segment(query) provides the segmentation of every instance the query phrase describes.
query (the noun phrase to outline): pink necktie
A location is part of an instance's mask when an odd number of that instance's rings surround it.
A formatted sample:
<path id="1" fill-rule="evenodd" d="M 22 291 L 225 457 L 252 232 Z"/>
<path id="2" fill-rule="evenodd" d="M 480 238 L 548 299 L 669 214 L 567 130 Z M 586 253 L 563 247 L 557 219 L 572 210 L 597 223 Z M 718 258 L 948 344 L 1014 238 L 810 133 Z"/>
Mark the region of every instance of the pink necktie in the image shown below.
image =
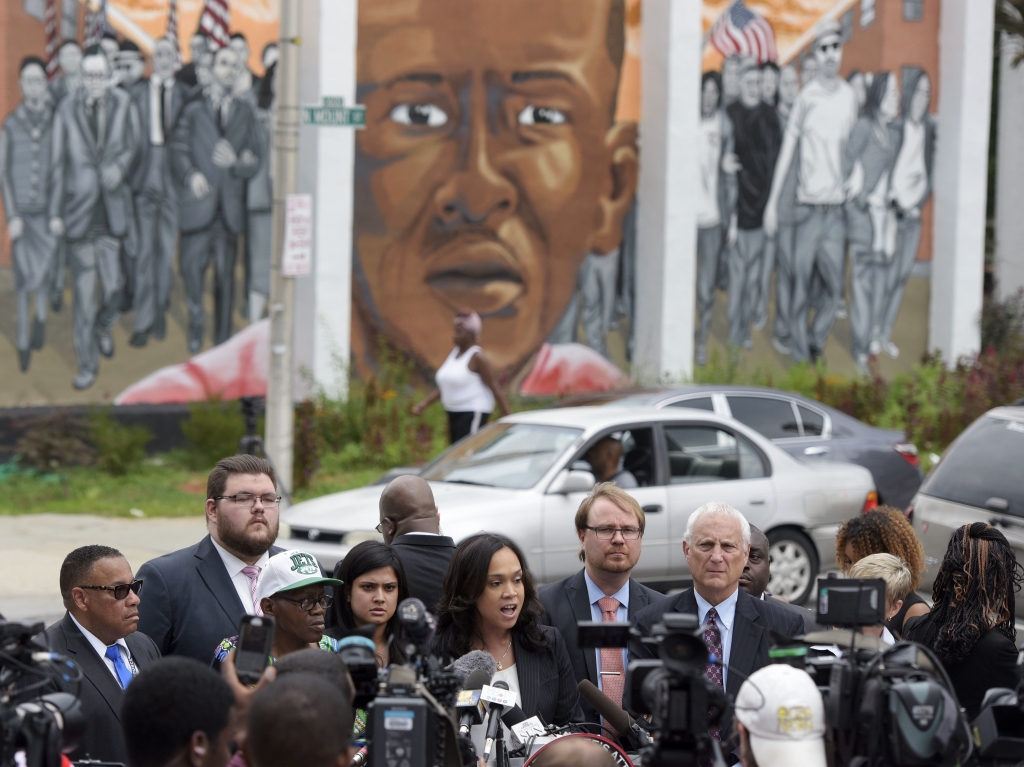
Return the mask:
<path id="1" fill-rule="evenodd" d="M 710 654 L 714 655 L 717 663 L 708 662 L 705 671 L 706 678 L 720 688 L 724 689 L 723 669 L 724 657 L 721 641 L 721 635 L 717 625 L 717 611 L 712 606 L 706 617 L 706 630 L 702 636 Z M 721 726 L 715 726 L 710 732 L 717 741 L 721 742 Z"/>
<path id="2" fill-rule="evenodd" d="M 621 648 L 600 648 L 602 690 L 617 706 L 621 706 L 625 680 Z M 616 612 L 621 603 L 613 597 L 604 597 L 598 600 L 598 605 L 602 612 L 602 622 L 617 622 Z"/>
<path id="3" fill-rule="evenodd" d="M 250 586 L 251 598 L 254 610 L 254 615 L 259 616 L 264 615 L 256 598 L 257 584 L 261 568 L 257 566 L 247 566 L 242 569 L 242 573 L 250 580 Z"/>

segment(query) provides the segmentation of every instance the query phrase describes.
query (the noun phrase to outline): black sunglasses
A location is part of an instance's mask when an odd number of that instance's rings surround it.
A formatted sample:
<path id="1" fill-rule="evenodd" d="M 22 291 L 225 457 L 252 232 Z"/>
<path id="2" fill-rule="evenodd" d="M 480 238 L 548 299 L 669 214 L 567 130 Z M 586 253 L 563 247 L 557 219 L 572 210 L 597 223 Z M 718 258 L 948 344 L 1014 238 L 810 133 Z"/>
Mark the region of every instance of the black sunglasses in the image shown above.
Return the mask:
<path id="1" fill-rule="evenodd" d="M 136 580 L 129 584 L 120 584 L 116 586 L 81 586 L 79 588 L 95 590 L 112 591 L 116 600 L 120 601 L 127 598 L 129 590 L 137 595 L 140 593 L 143 584 L 143 580 Z"/>

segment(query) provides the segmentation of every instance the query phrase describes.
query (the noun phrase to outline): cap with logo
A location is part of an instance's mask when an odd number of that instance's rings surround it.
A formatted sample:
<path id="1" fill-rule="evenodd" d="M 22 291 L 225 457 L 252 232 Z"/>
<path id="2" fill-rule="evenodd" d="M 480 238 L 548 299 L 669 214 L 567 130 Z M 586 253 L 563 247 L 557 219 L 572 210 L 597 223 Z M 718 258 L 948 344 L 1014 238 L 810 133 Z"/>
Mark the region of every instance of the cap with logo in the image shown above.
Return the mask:
<path id="1" fill-rule="evenodd" d="M 284 591 L 289 591 L 317 584 L 336 586 L 343 585 L 343 581 L 332 578 L 323 577 L 318 563 L 314 556 L 306 552 L 298 550 L 287 550 L 270 557 L 259 579 L 256 596 L 258 601 Z"/>
<path id="2" fill-rule="evenodd" d="M 785 664 L 773 664 L 755 671 L 742 685 L 735 701 L 735 715 L 748 731 L 751 749 L 755 760 L 762 765 L 790 764 L 802 767 L 826 767 L 824 738 L 825 730 L 824 704 L 821 695 L 812 679 L 806 672 Z"/>

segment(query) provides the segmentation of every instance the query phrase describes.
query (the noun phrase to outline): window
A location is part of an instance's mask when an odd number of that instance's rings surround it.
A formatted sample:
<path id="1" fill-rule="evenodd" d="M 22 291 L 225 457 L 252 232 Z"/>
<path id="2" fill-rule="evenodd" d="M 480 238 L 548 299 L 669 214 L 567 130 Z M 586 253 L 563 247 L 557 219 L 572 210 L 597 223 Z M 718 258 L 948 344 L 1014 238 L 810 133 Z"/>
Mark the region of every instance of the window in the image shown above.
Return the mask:
<path id="1" fill-rule="evenodd" d="M 624 429 L 605 434 L 590 442 L 574 464 L 579 463 L 579 468 L 591 470 L 599 481 L 613 481 L 625 488 L 638 486 L 643 487 L 658 484 L 655 456 L 653 428 L 644 428 Z M 608 438 L 616 439 L 621 447 L 621 453 L 617 456 L 606 448 L 592 452 Z M 611 464 L 611 460 L 617 460 L 616 464 Z M 628 480 L 635 480 L 635 485 Z"/>
<path id="2" fill-rule="evenodd" d="M 923 12 L 924 0 L 903 0 L 903 19 L 906 21 L 921 21 L 923 18 Z"/>
<path id="3" fill-rule="evenodd" d="M 665 425 L 665 432 L 670 468 L 670 484 L 676 485 L 764 477 L 766 472 L 761 456 L 746 440 L 716 427 L 679 425 Z"/>
<path id="4" fill-rule="evenodd" d="M 798 405 L 803 431 L 803 436 L 810 437 L 821 436 L 824 428 L 824 416 L 819 412 L 802 405 Z"/>
<path id="5" fill-rule="evenodd" d="M 714 412 L 714 405 L 711 397 L 700 397 L 687 399 L 671 403 L 670 407 L 675 407 L 704 410 L 710 412 Z"/>
<path id="6" fill-rule="evenodd" d="M 730 395 L 727 399 L 733 417 L 769 439 L 795 438 L 800 436 L 800 429 L 791 402 L 785 399 L 747 395 Z"/>
<path id="7" fill-rule="evenodd" d="M 871 25 L 875 21 L 876 8 L 875 10 L 876 0 L 861 0 L 860 13 L 860 23 L 862 28 L 865 28 Z"/>

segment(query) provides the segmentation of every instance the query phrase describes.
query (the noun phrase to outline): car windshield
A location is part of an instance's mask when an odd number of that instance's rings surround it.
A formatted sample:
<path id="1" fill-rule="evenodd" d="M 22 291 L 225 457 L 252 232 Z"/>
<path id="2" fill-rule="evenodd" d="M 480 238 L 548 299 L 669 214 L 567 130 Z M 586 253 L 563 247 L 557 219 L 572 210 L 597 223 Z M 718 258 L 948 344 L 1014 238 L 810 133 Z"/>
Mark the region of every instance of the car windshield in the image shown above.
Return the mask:
<path id="1" fill-rule="evenodd" d="M 966 431 L 946 453 L 937 467 L 930 473 L 921 489 L 924 494 L 952 502 L 1024 517 L 1024 486 L 1020 478 L 1020 461 L 1024 451 L 1024 422 L 987 416 L 979 419 Z"/>
<path id="2" fill-rule="evenodd" d="M 421 473 L 423 479 L 512 489 L 526 489 L 534 486 L 583 431 L 579 429 L 529 424 L 499 423 L 489 426 L 452 447 Z"/>

